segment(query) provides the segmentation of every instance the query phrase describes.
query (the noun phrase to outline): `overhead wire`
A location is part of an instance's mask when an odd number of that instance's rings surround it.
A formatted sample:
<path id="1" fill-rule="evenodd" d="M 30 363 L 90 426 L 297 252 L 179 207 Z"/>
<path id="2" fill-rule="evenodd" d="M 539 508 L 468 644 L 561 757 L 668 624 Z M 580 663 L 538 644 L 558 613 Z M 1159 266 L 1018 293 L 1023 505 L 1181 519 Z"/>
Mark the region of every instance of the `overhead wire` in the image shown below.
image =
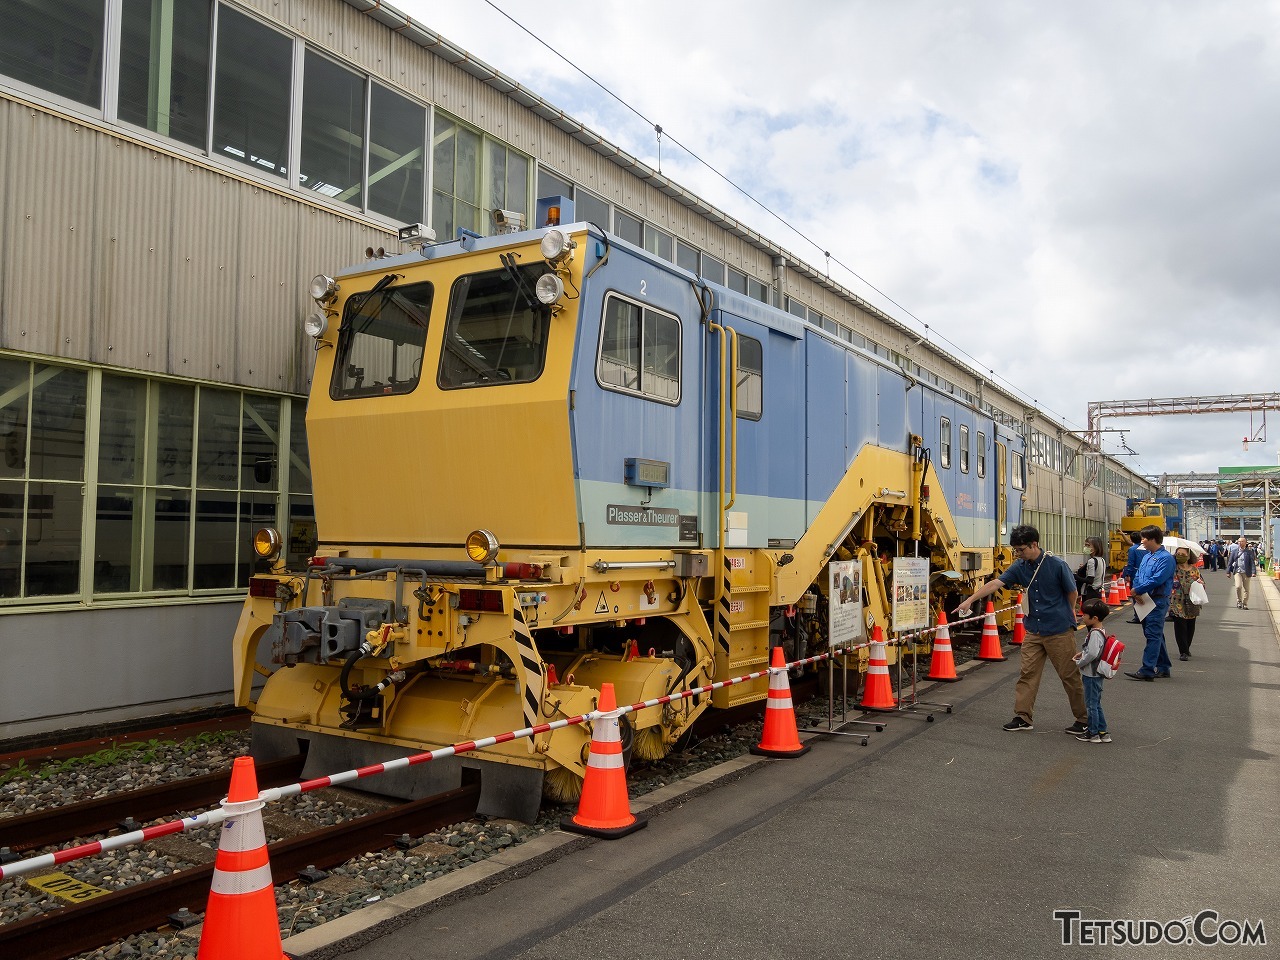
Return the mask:
<path id="1" fill-rule="evenodd" d="M 822 245 L 716 167 L 616 93 L 500 7 L 492 0 L 483 0 L 492 9 L 631 113 L 643 121 L 690 157 L 781 224 L 806 243 L 811 245 L 830 261 L 835 263 L 856 279 L 924 328 L 926 336 L 932 328 L 913 313 L 837 257 L 831 255 L 829 248 Z M 958 353 L 972 362 L 971 370 L 981 378 L 989 378 L 1001 383 L 1015 394 L 1058 418 L 1062 423 L 1077 426 L 1081 425 L 1047 406 L 1043 406 L 1025 390 L 985 365 L 962 347 L 935 330 L 937 337 Z"/>

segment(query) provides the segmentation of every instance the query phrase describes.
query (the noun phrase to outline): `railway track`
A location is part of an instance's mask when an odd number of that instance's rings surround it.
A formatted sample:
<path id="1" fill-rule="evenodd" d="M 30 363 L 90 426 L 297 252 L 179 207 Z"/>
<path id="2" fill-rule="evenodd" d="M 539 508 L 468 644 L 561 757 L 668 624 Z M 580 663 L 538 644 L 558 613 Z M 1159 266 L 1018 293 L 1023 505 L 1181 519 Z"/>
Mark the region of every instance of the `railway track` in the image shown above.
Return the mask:
<path id="1" fill-rule="evenodd" d="M 202 909 L 209 893 L 214 866 L 208 863 L 181 870 L 164 878 L 140 883 L 16 923 L 0 925 L 0 956 L 37 960 L 64 960 L 130 935 L 168 925 L 172 916 L 184 907 Z M 296 880 L 298 872 L 312 865 L 321 869 L 338 865 L 364 853 L 389 847 L 403 834 L 418 835 L 473 817 L 479 797 L 479 784 L 465 784 L 461 788 L 418 801 L 407 802 L 330 827 L 271 843 L 268 848 L 273 880 L 278 885 Z"/>
<path id="2" fill-rule="evenodd" d="M 146 931 L 176 926 L 172 916 L 185 907 L 197 915 L 203 910 L 212 878 L 212 862 L 183 869 L 160 879 L 145 881 L 34 917 L 0 925 L 0 957 L 21 957 L 25 960 L 63 960 Z M 330 868 L 372 851 L 391 847 L 401 835 L 419 836 L 473 818 L 479 787 L 469 784 L 459 790 L 370 814 L 338 826 L 279 840 L 268 845 L 274 881 L 279 885 L 294 882 L 304 867 Z M 136 823 L 122 823 L 126 819 L 143 822 L 172 816 L 176 810 L 208 809 L 226 795 L 230 774 L 225 772 L 96 799 L 0 821 L 0 845 L 22 853 L 119 828 L 136 829 Z M 727 728 L 761 719 L 762 702 L 721 711 L 708 711 L 694 727 L 697 738 L 711 737 Z M 259 785 L 265 788 L 297 781 L 304 758 L 295 757 L 258 767 Z M 794 682 L 793 693 L 799 703 L 818 692 L 816 679 L 811 675 Z"/>

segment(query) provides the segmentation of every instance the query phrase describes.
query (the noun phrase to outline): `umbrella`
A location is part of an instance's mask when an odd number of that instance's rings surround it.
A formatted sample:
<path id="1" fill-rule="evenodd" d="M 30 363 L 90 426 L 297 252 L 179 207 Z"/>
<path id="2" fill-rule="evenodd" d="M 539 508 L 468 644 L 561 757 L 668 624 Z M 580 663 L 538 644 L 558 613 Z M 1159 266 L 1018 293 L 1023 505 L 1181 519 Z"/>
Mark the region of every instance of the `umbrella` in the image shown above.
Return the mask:
<path id="1" fill-rule="evenodd" d="M 1190 551 L 1193 557 L 1198 557 L 1203 555 L 1205 551 L 1198 543 L 1184 538 L 1173 536 L 1165 536 L 1163 539 L 1163 546 L 1171 553 L 1178 549 L 1186 549 Z"/>

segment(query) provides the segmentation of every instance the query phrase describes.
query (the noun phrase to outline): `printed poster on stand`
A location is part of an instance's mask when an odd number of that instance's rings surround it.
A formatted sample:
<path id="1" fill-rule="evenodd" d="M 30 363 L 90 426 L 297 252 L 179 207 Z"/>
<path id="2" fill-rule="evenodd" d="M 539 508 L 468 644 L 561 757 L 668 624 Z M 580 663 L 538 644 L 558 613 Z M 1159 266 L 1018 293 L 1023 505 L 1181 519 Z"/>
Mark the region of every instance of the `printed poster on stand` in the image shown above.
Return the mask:
<path id="1" fill-rule="evenodd" d="M 893 606 L 892 615 L 894 632 L 899 633 L 928 626 L 929 603 L 928 589 L 929 563 L 928 558 L 896 557 L 893 562 L 892 584 L 893 588 Z"/>
<path id="2" fill-rule="evenodd" d="M 829 565 L 829 644 L 831 648 L 848 646 L 864 635 L 861 596 L 862 592 L 860 563 L 856 561 L 832 561 Z"/>

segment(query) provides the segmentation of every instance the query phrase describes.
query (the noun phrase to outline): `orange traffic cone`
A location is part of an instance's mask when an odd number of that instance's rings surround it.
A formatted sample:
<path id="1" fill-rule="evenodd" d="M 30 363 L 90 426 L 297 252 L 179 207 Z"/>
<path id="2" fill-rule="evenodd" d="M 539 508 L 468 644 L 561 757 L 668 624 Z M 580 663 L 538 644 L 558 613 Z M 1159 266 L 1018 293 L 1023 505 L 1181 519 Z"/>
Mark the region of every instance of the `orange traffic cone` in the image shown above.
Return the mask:
<path id="1" fill-rule="evenodd" d="M 769 673 L 769 688 L 764 717 L 763 735 L 760 743 L 749 748 L 752 754 L 784 758 L 799 757 L 810 750 L 810 746 L 801 744 L 798 738 L 798 730 L 787 675 L 783 647 L 774 646 Z"/>
<path id="2" fill-rule="evenodd" d="M 1014 628 L 1011 643 L 1014 645 L 1022 645 L 1025 638 L 1025 619 L 1023 609 L 1023 594 L 1019 592 L 1017 602 Z"/>
<path id="3" fill-rule="evenodd" d="M 1118 579 L 1117 582 L 1119 597 L 1121 603 L 1127 602 L 1130 599 L 1130 595 L 1126 581 L 1123 579 Z"/>
<path id="4" fill-rule="evenodd" d="M 1110 606 L 1118 606 L 1121 602 L 1116 581 L 1114 580 L 1110 582 L 1108 591 L 1106 597 L 1106 603 Z"/>
<path id="5" fill-rule="evenodd" d="M 897 702 L 893 694 L 888 668 L 886 650 L 881 627 L 877 624 L 873 629 L 873 636 L 870 648 L 869 662 L 863 696 L 859 708 L 864 711 L 878 711 L 883 712 L 896 710 Z"/>
<path id="6" fill-rule="evenodd" d="M 937 627 L 933 645 L 932 657 L 929 672 L 924 679 L 932 681 L 943 681 L 952 682 L 960 680 L 956 673 L 953 654 L 945 611 L 939 611 Z"/>
<path id="7" fill-rule="evenodd" d="M 647 821 L 635 817 L 630 810 L 619 721 L 613 684 L 606 682 L 601 685 L 598 710 L 605 714 L 595 721 L 581 797 L 577 813 L 572 817 L 562 818 L 561 829 L 609 839 L 618 838 L 647 826 Z"/>
<path id="8" fill-rule="evenodd" d="M 261 813 L 264 803 L 259 800 L 253 759 L 245 756 L 234 761 L 228 796 L 221 803 L 228 814 L 221 831 L 208 903 L 196 960 L 283 960 L 278 914 Z"/>
<path id="9" fill-rule="evenodd" d="M 992 601 L 987 601 L 981 641 L 977 659 L 985 661 L 1002 661 L 1006 659 L 1002 652 L 995 616 L 994 607 Z"/>

